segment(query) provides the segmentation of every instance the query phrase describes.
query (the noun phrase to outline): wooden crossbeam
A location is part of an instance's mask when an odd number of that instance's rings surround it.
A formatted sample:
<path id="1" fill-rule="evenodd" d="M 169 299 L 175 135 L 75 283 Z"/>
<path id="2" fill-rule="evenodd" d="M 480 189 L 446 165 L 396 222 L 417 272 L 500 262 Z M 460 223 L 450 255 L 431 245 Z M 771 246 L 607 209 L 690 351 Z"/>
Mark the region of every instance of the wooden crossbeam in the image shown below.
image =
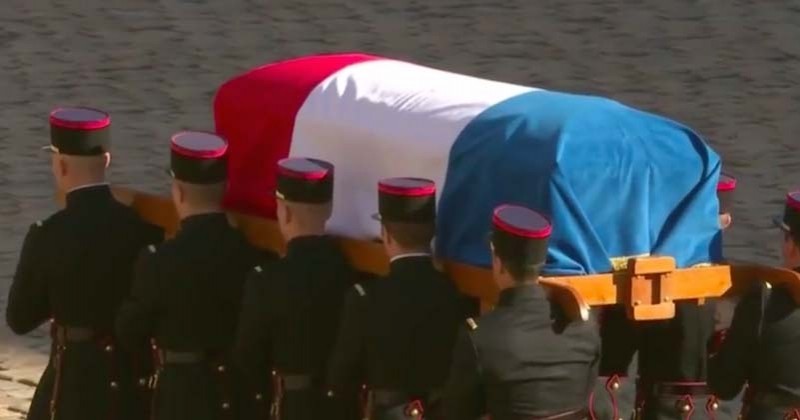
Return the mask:
<path id="1" fill-rule="evenodd" d="M 742 293 L 759 281 L 768 281 L 774 285 L 789 288 L 796 302 L 800 303 L 800 274 L 785 269 L 749 264 L 711 265 L 677 269 L 673 257 L 643 256 L 631 258 L 625 263 L 619 264 L 620 271 L 603 274 L 543 278 L 539 281 L 548 291 L 551 297 L 563 307 L 569 316 L 575 319 L 587 319 L 590 307 L 621 304 L 626 307 L 629 318 L 636 320 L 668 319 L 674 317 L 676 300 L 696 300 L 699 304 L 708 298 Z M 168 198 L 116 186 L 112 189 L 116 198 L 123 203 L 132 207 L 145 219 L 164 228 L 169 238 L 178 228 L 178 218 L 172 203 Z M 481 299 L 483 310 L 493 307 L 499 293 L 489 270 L 452 261 L 439 261 L 441 265 L 463 292 Z M 389 262 L 381 244 L 375 241 L 340 238 L 342 250 L 356 270 L 382 275 L 388 272 Z M 255 246 L 281 253 L 285 252 L 285 246 L 275 221 L 243 214 L 230 213 L 229 218 L 234 226 L 238 227 Z M 63 204 L 63 194 L 57 193 L 57 200 Z"/>

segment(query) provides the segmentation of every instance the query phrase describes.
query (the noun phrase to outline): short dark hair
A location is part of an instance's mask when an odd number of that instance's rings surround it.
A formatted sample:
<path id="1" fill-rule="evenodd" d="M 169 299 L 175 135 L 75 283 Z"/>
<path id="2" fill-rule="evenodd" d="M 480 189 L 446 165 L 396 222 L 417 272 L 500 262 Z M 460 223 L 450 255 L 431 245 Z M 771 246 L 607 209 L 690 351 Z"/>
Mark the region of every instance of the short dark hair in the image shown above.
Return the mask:
<path id="1" fill-rule="evenodd" d="M 403 248 L 418 248 L 429 247 L 432 240 L 435 234 L 435 227 L 434 223 L 418 223 L 396 222 L 384 222 L 383 224 L 387 232 L 391 237 L 395 241 Z"/>
<path id="2" fill-rule="evenodd" d="M 499 241 L 492 241 L 493 251 L 496 257 L 500 260 L 512 277 L 517 282 L 522 282 L 534 277 L 538 277 L 542 264 L 532 261 L 524 240 L 520 238 L 519 243 L 514 239 Z"/>

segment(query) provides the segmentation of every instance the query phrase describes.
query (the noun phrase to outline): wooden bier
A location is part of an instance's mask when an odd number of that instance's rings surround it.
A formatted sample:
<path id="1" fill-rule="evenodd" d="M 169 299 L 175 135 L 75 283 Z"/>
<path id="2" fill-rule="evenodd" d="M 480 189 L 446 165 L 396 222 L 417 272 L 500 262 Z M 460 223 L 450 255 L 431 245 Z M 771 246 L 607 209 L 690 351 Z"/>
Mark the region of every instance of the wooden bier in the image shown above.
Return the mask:
<path id="1" fill-rule="evenodd" d="M 675 314 L 675 300 L 696 300 L 699 305 L 707 298 L 744 293 L 757 281 L 768 281 L 774 285 L 788 288 L 800 304 L 800 274 L 789 270 L 750 264 L 713 265 L 678 269 L 672 257 L 633 257 L 622 263 L 616 272 L 592 275 L 548 277 L 542 279 L 541 284 L 548 290 L 550 297 L 559 303 L 573 319 L 588 319 L 590 307 L 619 304 L 626 306 L 629 318 L 636 320 L 671 319 Z M 168 237 L 173 236 L 178 226 L 178 218 L 172 203 L 168 198 L 117 186 L 113 188 L 114 196 L 123 203 L 132 207 L 145 219 L 164 228 Z M 464 293 L 480 298 L 484 310 L 491 308 L 496 301 L 499 292 L 487 269 L 450 261 L 442 261 L 441 265 Z M 255 246 L 284 253 L 285 245 L 275 221 L 245 214 L 229 213 L 230 222 L 242 231 Z M 355 269 L 380 275 L 388 271 L 388 259 L 379 242 L 341 238 L 339 243 Z M 58 200 L 63 204 L 63 194 L 58 194 Z"/>

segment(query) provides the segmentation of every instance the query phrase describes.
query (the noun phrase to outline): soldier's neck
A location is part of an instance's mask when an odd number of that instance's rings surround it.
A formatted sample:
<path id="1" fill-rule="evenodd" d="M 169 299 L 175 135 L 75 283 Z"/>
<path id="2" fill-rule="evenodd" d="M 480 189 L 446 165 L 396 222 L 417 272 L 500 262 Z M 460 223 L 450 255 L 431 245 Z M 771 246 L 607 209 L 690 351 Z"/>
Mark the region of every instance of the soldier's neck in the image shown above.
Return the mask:
<path id="1" fill-rule="evenodd" d="M 326 234 L 325 224 L 324 222 L 320 224 L 316 224 L 305 226 L 295 226 L 291 228 L 286 229 L 281 233 L 285 239 L 287 243 L 294 239 L 302 237 L 313 236 L 321 236 Z"/>
<path id="2" fill-rule="evenodd" d="M 106 184 L 105 176 L 88 176 L 86 177 L 72 177 L 63 179 L 61 183 L 61 187 L 65 193 L 68 193 L 75 190 L 86 187 L 99 185 Z"/>
<path id="3" fill-rule="evenodd" d="M 186 207 L 178 208 L 178 213 L 181 220 L 194 216 L 216 213 L 221 213 L 224 211 L 220 205 L 206 205 L 208 206 Z"/>

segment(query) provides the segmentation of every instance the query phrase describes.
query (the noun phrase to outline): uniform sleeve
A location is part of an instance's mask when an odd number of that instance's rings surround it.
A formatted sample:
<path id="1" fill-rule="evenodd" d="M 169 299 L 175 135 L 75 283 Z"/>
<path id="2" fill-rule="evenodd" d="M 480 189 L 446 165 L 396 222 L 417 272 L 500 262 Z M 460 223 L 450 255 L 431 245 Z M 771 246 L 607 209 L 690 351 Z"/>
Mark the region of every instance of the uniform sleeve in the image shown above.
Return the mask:
<path id="1" fill-rule="evenodd" d="M 261 272 L 259 267 L 248 275 L 245 285 L 242 304 L 233 351 L 234 359 L 250 382 L 258 386 L 268 377 L 268 371 L 270 364 L 270 352 L 271 348 L 270 339 L 272 335 L 272 325 L 271 306 L 268 302 L 267 277 Z"/>
<path id="2" fill-rule="evenodd" d="M 718 397 L 722 399 L 732 399 L 739 393 L 746 381 L 754 360 L 754 351 L 758 338 L 758 326 L 761 316 L 761 292 L 755 292 L 748 295 L 736 306 L 730 328 L 716 355 L 710 355 L 708 383 Z"/>
<path id="3" fill-rule="evenodd" d="M 137 262 L 130 296 L 122 304 L 117 315 L 115 327 L 116 333 L 121 343 L 131 349 L 137 349 L 146 343 L 154 334 L 157 316 L 160 310 L 157 263 L 154 246 L 150 245 L 140 256 Z"/>
<path id="4" fill-rule="evenodd" d="M 30 229 L 24 241 L 17 266 L 9 292 L 6 313 L 6 320 L 11 330 L 17 334 L 25 334 L 35 329 L 50 317 L 50 313 L 46 277 L 42 271 L 41 264 L 43 259 L 41 227 L 35 224 Z"/>
<path id="5" fill-rule="evenodd" d="M 337 340 L 329 362 L 328 379 L 328 384 L 331 389 L 338 393 L 356 392 L 360 384 L 361 362 L 364 356 L 365 348 L 365 334 L 363 321 L 366 317 L 365 310 L 365 297 L 355 290 L 347 295 L 343 308 Z"/>
<path id="6" fill-rule="evenodd" d="M 444 418 L 448 420 L 474 420 L 485 414 L 485 397 L 480 375 L 480 369 L 474 345 L 469 332 L 462 328 L 456 342 L 448 381 L 445 388 L 443 400 Z"/>

